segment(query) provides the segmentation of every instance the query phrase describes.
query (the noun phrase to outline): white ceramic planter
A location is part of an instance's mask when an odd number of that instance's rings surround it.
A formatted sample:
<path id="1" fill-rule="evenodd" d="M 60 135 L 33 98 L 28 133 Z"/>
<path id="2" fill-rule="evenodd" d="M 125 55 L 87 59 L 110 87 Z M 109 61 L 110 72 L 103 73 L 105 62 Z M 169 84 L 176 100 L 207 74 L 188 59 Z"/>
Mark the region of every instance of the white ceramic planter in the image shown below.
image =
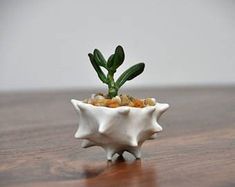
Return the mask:
<path id="1" fill-rule="evenodd" d="M 162 131 L 162 127 L 156 122 L 162 114 L 169 108 L 169 104 L 156 103 L 156 106 L 148 106 L 143 108 L 139 108 L 124 106 L 119 107 L 115 108 L 111 108 L 99 106 L 94 106 L 90 104 L 85 103 L 81 101 L 72 99 L 71 101 L 75 108 L 79 116 L 78 123 L 78 129 L 75 134 L 75 138 L 84 139 L 82 143 L 82 147 L 85 148 L 93 146 L 101 146 L 106 152 L 108 160 L 111 160 L 113 155 L 117 152 L 120 156 L 125 151 L 126 151 L 132 154 L 137 158 L 141 157 L 140 149 L 144 141 L 153 138 L 156 134 L 158 132 Z"/>

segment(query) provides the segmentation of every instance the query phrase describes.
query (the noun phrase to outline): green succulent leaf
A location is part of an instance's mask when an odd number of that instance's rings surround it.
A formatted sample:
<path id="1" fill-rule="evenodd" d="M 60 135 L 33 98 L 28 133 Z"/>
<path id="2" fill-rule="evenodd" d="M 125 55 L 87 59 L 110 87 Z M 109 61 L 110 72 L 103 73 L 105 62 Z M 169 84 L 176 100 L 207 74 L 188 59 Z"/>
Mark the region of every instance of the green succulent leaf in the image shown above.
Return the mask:
<path id="1" fill-rule="evenodd" d="M 94 52 L 94 58 L 98 65 L 106 68 L 106 61 L 101 52 L 97 49 L 95 49 Z"/>
<path id="2" fill-rule="evenodd" d="M 108 82 L 107 78 L 101 68 L 100 68 L 98 63 L 97 63 L 93 54 L 89 53 L 88 55 L 92 65 L 97 73 L 98 75 L 98 76 L 102 82 L 108 84 Z"/>
<path id="3" fill-rule="evenodd" d="M 112 69 L 116 70 L 124 61 L 125 57 L 125 54 L 123 49 L 122 46 L 117 46 L 115 50 L 115 52 L 113 60 L 114 61 L 113 64 Z"/>
<path id="4" fill-rule="evenodd" d="M 131 80 L 139 75 L 144 71 L 145 65 L 144 63 L 139 63 L 129 68 L 124 72 L 121 75 L 116 82 L 117 87 L 119 88 L 127 81 Z"/>
<path id="5" fill-rule="evenodd" d="M 114 60 L 114 54 L 113 54 L 108 58 L 107 67 L 107 68 L 111 68 L 113 66 Z"/>

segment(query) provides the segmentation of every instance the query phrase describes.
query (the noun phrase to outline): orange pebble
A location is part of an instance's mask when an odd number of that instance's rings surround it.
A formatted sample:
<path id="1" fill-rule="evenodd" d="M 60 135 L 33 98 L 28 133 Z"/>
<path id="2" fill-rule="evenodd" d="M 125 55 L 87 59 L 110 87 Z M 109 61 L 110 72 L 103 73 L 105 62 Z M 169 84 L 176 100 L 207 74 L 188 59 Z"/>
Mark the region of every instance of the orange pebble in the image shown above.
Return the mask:
<path id="1" fill-rule="evenodd" d="M 113 108 L 115 108 L 119 106 L 118 104 L 111 104 L 109 105 L 108 106 L 108 107 Z"/>
<path id="2" fill-rule="evenodd" d="M 108 99 L 106 103 L 107 107 L 109 107 L 114 108 L 119 106 L 118 102 L 114 100 Z"/>
<path id="3" fill-rule="evenodd" d="M 132 102 L 134 103 L 134 107 L 136 107 L 143 108 L 144 106 L 144 102 L 142 100 L 136 99 Z"/>

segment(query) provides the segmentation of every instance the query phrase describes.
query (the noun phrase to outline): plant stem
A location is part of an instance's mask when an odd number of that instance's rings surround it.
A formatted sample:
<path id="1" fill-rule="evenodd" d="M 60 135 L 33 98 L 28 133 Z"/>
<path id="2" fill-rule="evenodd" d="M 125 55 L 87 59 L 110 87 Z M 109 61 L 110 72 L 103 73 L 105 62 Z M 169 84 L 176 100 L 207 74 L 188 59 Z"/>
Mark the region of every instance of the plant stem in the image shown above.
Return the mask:
<path id="1" fill-rule="evenodd" d="M 110 98 L 112 98 L 118 95 L 118 89 L 114 80 L 114 73 L 112 73 L 108 72 L 107 79 L 108 77 L 108 89 L 109 87 L 108 96 Z"/>

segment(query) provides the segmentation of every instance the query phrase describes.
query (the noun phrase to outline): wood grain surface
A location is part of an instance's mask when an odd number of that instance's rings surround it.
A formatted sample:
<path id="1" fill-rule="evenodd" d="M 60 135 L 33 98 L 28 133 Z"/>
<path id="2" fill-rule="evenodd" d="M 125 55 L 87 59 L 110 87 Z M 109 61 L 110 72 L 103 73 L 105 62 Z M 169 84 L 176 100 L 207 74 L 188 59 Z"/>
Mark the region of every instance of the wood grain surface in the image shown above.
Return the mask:
<path id="1" fill-rule="evenodd" d="M 73 138 L 77 127 L 77 116 L 70 102 L 71 98 L 80 99 L 88 97 L 94 90 L 77 90 L 36 92 L 0 93 L 0 186 L 20 186 L 24 187 L 39 186 L 57 187 L 100 186 L 160 186 L 164 187 L 173 186 L 197 186 L 229 187 L 235 186 L 235 87 L 229 87 L 187 87 L 155 89 L 151 88 L 140 90 L 124 90 L 123 94 L 127 92 L 137 97 L 156 97 L 159 102 L 168 102 L 172 107 L 160 118 L 160 123 L 163 127 L 163 132 L 159 133 L 157 139 L 147 141 L 142 147 L 142 160 L 135 160 L 133 156 L 127 153 L 122 157 L 115 157 L 112 162 L 107 162 L 104 151 L 98 147 L 83 149 L 80 145 L 81 141 Z"/>

